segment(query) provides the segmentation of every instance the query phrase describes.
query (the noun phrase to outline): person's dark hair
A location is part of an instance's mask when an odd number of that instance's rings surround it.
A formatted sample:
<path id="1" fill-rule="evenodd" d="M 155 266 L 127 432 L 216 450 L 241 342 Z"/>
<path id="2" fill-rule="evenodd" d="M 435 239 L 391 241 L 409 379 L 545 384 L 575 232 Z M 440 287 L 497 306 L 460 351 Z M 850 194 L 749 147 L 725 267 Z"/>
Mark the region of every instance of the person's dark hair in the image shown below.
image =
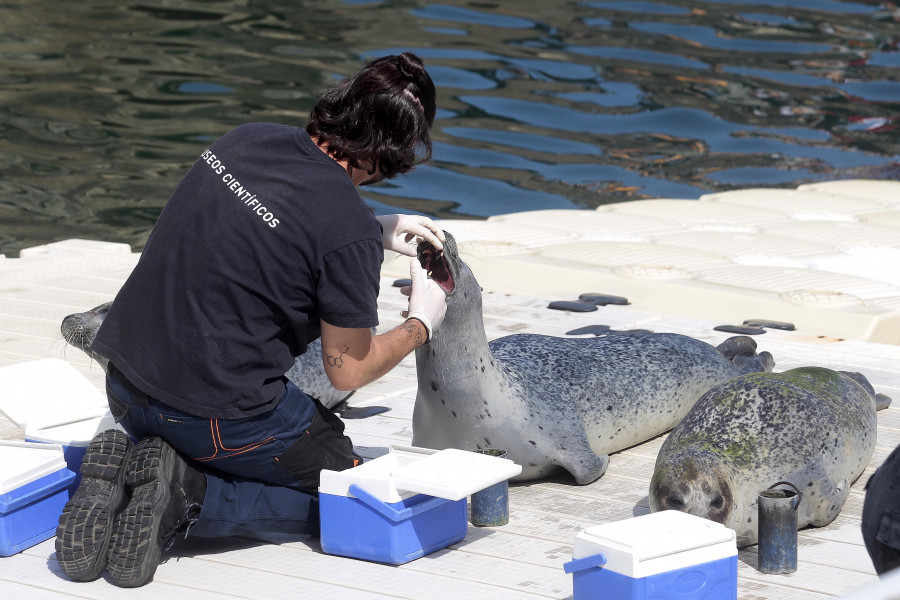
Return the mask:
<path id="1" fill-rule="evenodd" d="M 321 94 L 310 114 L 306 130 L 338 160 L 347 160 L 350 167 L 357 169 L 370 164 L 369 173 L 379 172 L 385 179 L 410 171 L 416 166 L 430 159 L 432 151 L 430 132 L 436 112 L 435 87 L 422 62 L 416 55 L 406 52 L 399 55 L 391 55 L 374 60 L 353 77 L 344 80 Z"/>

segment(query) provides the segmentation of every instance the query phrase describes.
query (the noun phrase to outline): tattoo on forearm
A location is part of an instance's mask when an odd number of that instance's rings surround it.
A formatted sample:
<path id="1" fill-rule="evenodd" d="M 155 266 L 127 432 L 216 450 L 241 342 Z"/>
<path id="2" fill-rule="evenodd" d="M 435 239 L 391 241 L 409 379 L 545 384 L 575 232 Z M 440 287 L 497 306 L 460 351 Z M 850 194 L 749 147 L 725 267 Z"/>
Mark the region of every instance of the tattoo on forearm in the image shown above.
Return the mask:
<path id="1" fill-rule="evenodd" d="M 417 345 L 421 345 L 425 343 L 421 332 L 421 328 L 415 324 L 409 321 L 404 321 L 400 326 L 403 330 L 415 335 Z"/>
<path id="2" fill-rule="evenodd" d="M 349 351 L 349 346 L 345 346 L 345 348 L 337 358 L 329 354 L 326 357 L 329 365 L 337 368 L 341 368 L 343 364 L 343 355 Z"/>

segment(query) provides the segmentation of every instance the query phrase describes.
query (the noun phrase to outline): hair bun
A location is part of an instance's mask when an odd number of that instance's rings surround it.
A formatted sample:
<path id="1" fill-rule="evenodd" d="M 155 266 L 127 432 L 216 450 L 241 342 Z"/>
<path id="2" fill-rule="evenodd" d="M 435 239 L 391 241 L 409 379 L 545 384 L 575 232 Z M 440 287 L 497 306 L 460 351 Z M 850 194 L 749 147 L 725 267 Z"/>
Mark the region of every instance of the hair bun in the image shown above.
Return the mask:
<path id="1" fill-rule="evenodd" d="M 398 69 L 403 76 L 410 79 L 416 78 L 416 74 L 421 66 L 421 63 L 413 60 L 414 55 L 408 53 L 404 53 L 397 56 L 397 63 Z"/>

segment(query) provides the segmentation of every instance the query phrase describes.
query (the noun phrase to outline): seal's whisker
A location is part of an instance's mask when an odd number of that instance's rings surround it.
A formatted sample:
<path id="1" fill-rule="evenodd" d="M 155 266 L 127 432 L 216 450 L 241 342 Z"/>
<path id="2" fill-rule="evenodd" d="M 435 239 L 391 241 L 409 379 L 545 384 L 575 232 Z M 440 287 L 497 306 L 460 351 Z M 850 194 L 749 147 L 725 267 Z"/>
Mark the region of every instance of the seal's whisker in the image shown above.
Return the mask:
<path id="1" fill-rule="evenodd" d="M 461 257 L 465 256 L 468 259 L 475 259 L 482 263 L 484 265 L 486 261 L 483 258 L 476 255 L 465 252 L 460 252 L 459 255 Z"/>
<path id="2" fill-rule="evenodd" d="M 62 346 L 62 350 L 61 354 L 65 357 L 65 355 L 68 345 L 68 341 L 63 335 L 62 339 L 57 339 L 52 342 L 48 348 L 48 353 L 53 351 L 54 347 L 61 342 L 63 342 Z"/>

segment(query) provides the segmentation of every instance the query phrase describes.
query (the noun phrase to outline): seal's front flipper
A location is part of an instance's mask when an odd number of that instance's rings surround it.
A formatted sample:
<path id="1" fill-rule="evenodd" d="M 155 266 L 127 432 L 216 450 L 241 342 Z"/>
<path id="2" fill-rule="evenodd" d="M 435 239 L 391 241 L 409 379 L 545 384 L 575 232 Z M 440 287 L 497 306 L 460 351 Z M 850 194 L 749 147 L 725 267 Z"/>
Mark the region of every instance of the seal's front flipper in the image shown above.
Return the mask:
<path id="1" fill-rule="evenodd" d="M 568 461 L 564 464 L 559 461 L 557 464 L 568 471 L 575 479 L 577 484 L 582 485 L 587 485 L 597 480 L 606 472 L 609 462 L 609 455 L 599 455 L 595 454 L 588 448 L 587 452 L 580 452 L 578 456 L 569 457 Z"/>
<path id="2" fill-rule="evenodd" d="M 839 515 L 850 492 L 850 484 L 846 479 L 842 479 L 835 484 L 830 491 L 824 488 L 831 483 L 827 479 L 822 482 L 821 497 L 817 499 L 820 504 L 820 511 L 813 511 L 813 517 L 810 524 L 816 527 L 822 527 L 831 523 Z"/>
<path id="3" fill-rule="evenodd" d="M 890 397 L 884 394 L 878 393 L 877 392 L 876 396 L 876 410 L 879 411 L 885 409 L 889 407 L 892 401 Z"/>

